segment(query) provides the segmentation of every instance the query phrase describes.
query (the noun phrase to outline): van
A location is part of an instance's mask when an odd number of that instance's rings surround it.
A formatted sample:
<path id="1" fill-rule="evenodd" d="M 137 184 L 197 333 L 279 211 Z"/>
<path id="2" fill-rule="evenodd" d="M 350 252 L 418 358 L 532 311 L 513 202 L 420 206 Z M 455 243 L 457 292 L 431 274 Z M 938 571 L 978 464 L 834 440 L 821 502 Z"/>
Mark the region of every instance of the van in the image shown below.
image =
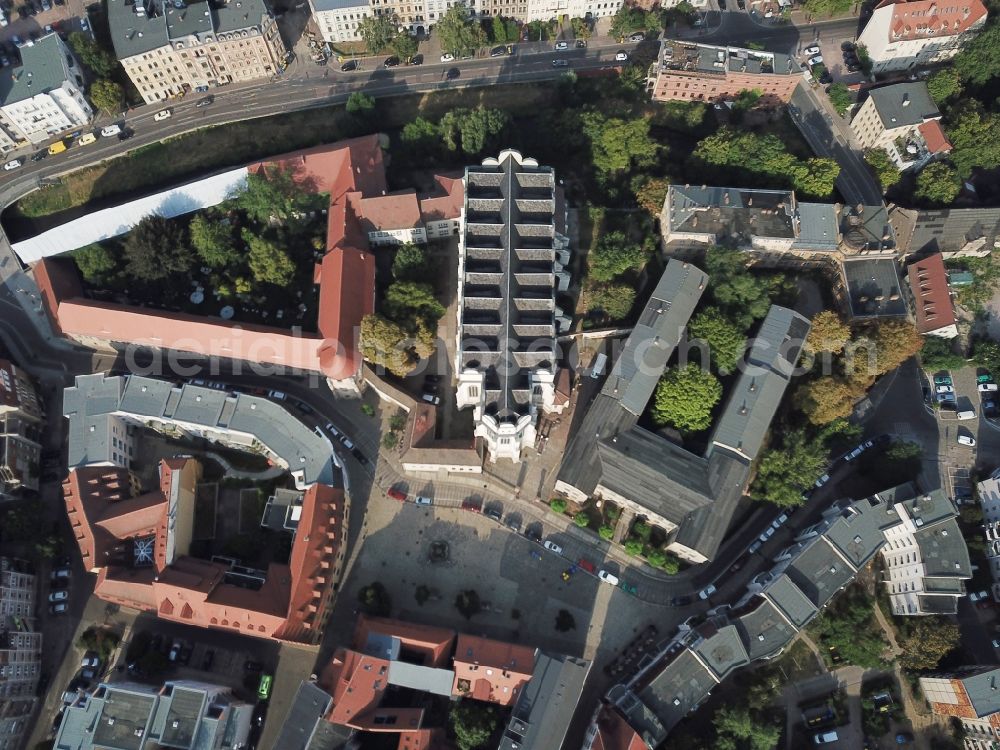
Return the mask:
<path id="1" fill-rule="evenodd" d="M 974 419 L 976 416 L 975 411 L 970 409 L 970 410 L 959 411 L 957 414 L 957 420 L 965 420 Z"/>
<path id="2" fill-rule="evenodd" d="M 598 353 L 594 360 L 591 369 L 591 377 L 596 379 L 603 375 L 607 362 L 607 356 L 603 353 Z"/>
<path id="3" fill-rule="evenodd" d="M 86 133 L 77 140 L 77 144 L 80 146 L 84 146 L 89 145 L 97 141 L 97 137 L 92 133 Z"/>
<path id="4" fill-rule="evenodd" d="M 65 142 L 60 140 L 50 145 L 47 150 L 49 155 L 55 155 L 63 152 L 67 150 Z"/>
<path id="5" fill-rule="evenodd" d="M 813 737 L 815 745 L 822 745 L 838 741 L 839 737 L 836 731 L 828 731 L 830 732 L 818 733 Z"/>

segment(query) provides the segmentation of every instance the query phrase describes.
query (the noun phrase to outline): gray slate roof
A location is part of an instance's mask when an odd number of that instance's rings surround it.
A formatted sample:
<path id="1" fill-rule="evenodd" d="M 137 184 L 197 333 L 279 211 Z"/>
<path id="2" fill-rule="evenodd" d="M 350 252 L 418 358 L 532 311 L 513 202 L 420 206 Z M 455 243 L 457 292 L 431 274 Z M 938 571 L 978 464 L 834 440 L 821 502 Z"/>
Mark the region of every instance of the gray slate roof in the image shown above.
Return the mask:
<path id="1" fill-rule="evenodd" d="M 712 492 L 713 503 L 694 511 L 685 518 L 677 531 L 673 541 L 699 552 L 707 558 L 712 559 L 729 528 L 735 509 L 743 493 L 750 467 L 746 459 L 724 448 L 715 448 L 708 461 L 708 479 Z"/>
<path id="2" fill-rule="evenodd" d="M 856 317 L 883 316 L 897 317 L 905 315 L 907 310 L 900 291 L 899 268 L 894 258 L 860 258 L 844 260 L 841 265 L 850 297 L 852 315 Z"/>
<path id="3" fill-rule="evenodd" d="M 689 649 L 685 648 L 678 652 L 656 676 L 637 695 L 644 705 L 654 713 L 663 727 L 668 732 L 685 716 L 705 699 L 718 683 L 707 666 L 702 662 Z"/>
<path id="4" fill-rule="evenodd" d="M 1000 668 L 989 670 L 985 670 L 976 674 L 962 678 L 962 682 L 968 695 L 973 708 L 976 712 L 977 717 L 983 717 L 1000 711 L 1000 672 Z"/>
<path id="5" fill-rule="evenodd" d="M 68 419 L 68 468 L 72 469 L 81 466 L 108 462 L 111 457 L 111 446 L 108 440 L 108 415 L 116 410 L 125 384 L 124 378 L 107 378 L 101 373 L 93 375 L 79 375 L 76 379 L 76 387 L 63 390 L 63 413 Z"/>
<path id="6" fill-rule="evenodd" d="M 847 559 L 857 568 L 861 568 L 879 552 L 885 541 L 882 530 L 899 523 L 898 514 L 893 510 L 891 505 L 877 498 L 873 498 L 866 500 L 861 500 L 846 506 L 839 516 L 830 523 L 824 534 L 828 541 Z"/>
<path id="7" fill-rule="evenodd" d="M 403 661 L 392 661 L 389 666 L 389 671 L 387 682 L 392 685 L 443 696 L 451 696 L 454 682 L 454 670 L 436 668 L 413 664 Z"/>
<path id="8" fill-rule="evenodd" d="M 727 624 L 717 629 L 710 623 L 706 623 L 698 630 L 705 630 L 709 631 L 702 640 L 691 646 L 692 650 L 699 655 L 704 663 L 708 665 L 720 681 L 736 668 L 747 664 L 749 660 L 747 652 L 738 630 L 733 624 Z"/>
<path id="9" fill-rule="evenodd" d="M 868 95 L 873 99 L 876 110 L 885 128 L 891 129 L 920 124 L 926 120 L 940 117 L 940 112 L 930 97 L 926 84 L 922 80 L 897 84 L 871 89 Z"/>
<path id="10" fill-rule="evenodd" d="M 746 653 L 751 661 L 771 656 L 786 646 L 797 634 L 796 628 L 786 620 L 780 609 L 771 602 L 762 598 L 757 598 L 750 609 L 736 619 L 734 624 L 746 648 Z"/>
<path id="11" fill-rule="evenodd" d="M 985 249 L 993 249 L 993 244 L 1000 236 L 1000 208 L 964 208 L 962 209 L 925 210 L 918 212 L 910 244 L 910 251 L 917 254 L 931 253 L 937 251 L 957 251 L 967 243 L 979 239 L 983 239 Z"/>
<path id="12" fill-rule="evenodd" d="M 324 718 L 332 704 L 332 697 L 312 682 L 302 681 L 297 690 L 287 714 L 284 719 L 275 747 L 284 750 L 333 750 L 349 737 L 353 730 L 328 722 Z"/>
<path id="13" fill-rule="evenodd" d="M 801 628 L 813 618 L 817 612 L 817 606 L 807 598 L 800 588 L 786 575 L 782 573 L 777 576 L 762 593 L 778 607 L 781 611 L 796 627 Z"/>
<path id="14" fill-rule="evenodd" d="M 499 744 L 499 750 L 547 750 L 561 747 L 579 700 L 592 663 L 586 660 L 562 655 L 550 655 L 540 652 L 536 656 L 535 664 L 530 681 L 524 686 Z"/>
<path id="15" fill-rule="evenodd" d="M 66 61 L 63 56 L 67 50 L 56 33 L 49 33 L 30 45 L 24 45 L 19 50 L 22 62 L 21 66 L 0 69 L 0 107 L 25 100 L 60 87 L 66 80 Z"/>
<path id="16" fill-rule="evenodd" d="M 807 542 L 800 554 L 788 565 L 785 572 L 791 580 L 817 608 L 822 608 L 834 597 L 837 592 L 853 579 L 855 570 L 843 560 L 834 548 L 822 535 Z"/>

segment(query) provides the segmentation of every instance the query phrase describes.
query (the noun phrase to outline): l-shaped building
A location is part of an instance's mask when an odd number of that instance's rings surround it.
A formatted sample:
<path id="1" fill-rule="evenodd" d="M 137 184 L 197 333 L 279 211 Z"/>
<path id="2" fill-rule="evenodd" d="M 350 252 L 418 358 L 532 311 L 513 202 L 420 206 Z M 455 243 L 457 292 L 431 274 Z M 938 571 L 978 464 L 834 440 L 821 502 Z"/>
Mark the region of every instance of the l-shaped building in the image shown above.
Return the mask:
<path id="1" fill-rule="evenodd" d="M 639 515 L 669 532 L 668 551 L 696 564 L 713 558 L 722 540 L 773 417 L 788 384 L 811 324 L 809 320 L 789 309 L 772 305 L 752 343 L 739 377 L 710 436 L 706 451 L 700 456 L 637 424 L 674 350 L 683 341 L 685 328 L 709 280 L 706 274 L 689 263 L 671 259 L 599 393 L 590 406 L 579 429 L 569 443 L 554 489 L 579 503 L 597 495 Z"/>
<path id="2" fill-rule="evenodd" d="M 173 621 L 289 641 L 316 642 L 330 609 L 345 555 L 349 502 L 339 463 L 330 443 L 278 405 L 264 398 L 137 376 L 96 375 L 78 376 L 75 387 L 64 390 L 64 413 L 68 420 L 68 464 L 70 472 L 63 486 L 67 511 L 86 569 L 97 574 L 96 595 L 107 601 L 148 612 Z M 145 428 L 175 437 L 202 438 L 242 450 L 258 452 L 289 471 L 303 496 L 294 515 L 292 546 L 288 564 L 271 563 L 266 571 L 251 569 L 236 561 L 206 560 L 191 555 L 197 489 L 202 475 L 199 461 L 186 455 L 160 461 L 157 488 L 143 492 L 131 470 L 138 432 Z"/>

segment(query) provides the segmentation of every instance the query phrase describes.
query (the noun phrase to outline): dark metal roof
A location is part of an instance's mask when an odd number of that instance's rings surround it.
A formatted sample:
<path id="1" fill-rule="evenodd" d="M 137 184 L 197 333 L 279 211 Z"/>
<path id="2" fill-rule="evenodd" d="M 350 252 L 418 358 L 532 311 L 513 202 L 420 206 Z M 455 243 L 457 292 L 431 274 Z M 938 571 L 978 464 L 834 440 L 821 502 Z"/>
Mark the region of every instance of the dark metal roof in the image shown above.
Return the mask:
<path id="1" fill-rule="evenodd" d="M 540 652 L 536 656 L 535 664 L 530 681 L 524 686 L 499 744 L 499 750 L 549 750 L 561 747 L 581 695 L 591 665 L 589 661 L 562 655 L 551 656 Z"/>

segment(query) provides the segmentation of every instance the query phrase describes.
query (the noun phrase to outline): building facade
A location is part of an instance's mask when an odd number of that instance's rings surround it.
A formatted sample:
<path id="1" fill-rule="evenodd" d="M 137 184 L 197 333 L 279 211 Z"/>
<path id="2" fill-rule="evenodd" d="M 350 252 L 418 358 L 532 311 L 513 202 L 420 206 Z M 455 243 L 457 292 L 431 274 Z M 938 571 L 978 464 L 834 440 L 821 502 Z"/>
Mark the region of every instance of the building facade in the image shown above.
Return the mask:
<path id="1" fill-rule="evenodd" d="M 858 38 L 858 44 L 865 46 L 872 61 L 874 73 L 912 69 L 942 62 L 955 56 L 967 42 L 981 30 L 986 21 L 987 11 L 981 0 L 882 0 L 876 7 Z"/>
<path id="2" fill-rule="evenodd" d="M 42 634 L 35 631 L 36 578 L 27 562 L 7 557 L 0 557 L 0 750 L 19 750 L 31 727 L 30 721 L 36 702 L 35 698 L 41 673 Z"/>
<path id="3" fill-rule="evenodd" d="M 0 73 L 0 131 L 4 132 L 0 140 L 0 151 L 7 151 L 24 142 L 36 145 L 64 132 L 88 126 L 93 117 L 93 110 L 83 94 L 85 83 L 83 70 L 66 45 L 56 33 L 50 33 L 33 42 L 29 41 L 19 49 L 22 66 L 5 68 Z"/>
<path id="4" fill-rule="evenodd" d="M 475 436 L 483 440 L 493 461 L 504 458 L 519 462 L 522 450 L 535 444 L 537 415 L 558 409 L 556 395 L 557 362 L 555 307 L 555 289 L 568 288 L 569 274 L 560 259 L 568 253 L 564 202 L 553 171 L 511 149 L 477 167 L 467 167 L 465 178 L 465 224 L 459 251 L 458 286 L 459 300 L 456 367 L 458 408 L 474 408 Z"/>
<path id="5" fill-rule="evenodd" d="M 759 103 L 764 106 L 775 106 L 788 102 L 798 83 L 803 80 L 801 66 L 790 56 L 782 53 L 766 52 L 736 47 L 726 47 L 700 44 L 666 39 L 661 44 L 658 59 L 654 63 L 648 78 L 653 101 L 678 100 L 685 101 L 718 102 L 735 99 L 743 90 L 759 90 L 762 95 Z"/>
<path id="6" fill-rule="evenodd" d="M 964 747 L 968 750 L 995 750 L 1000 744 L 1000 697 L 997 692 L 1000 681 L 1000 669 L 985 666 L 964 668 L 957 672 L 920 677 L 921 689 L 935 715 L 953 718 L 960 723 L 964 731 Z"/>
<path id="7" fill-rule="evenodd" d="M 920 168 L 933 159 L 948 154 L 952 148 L 940 124 L 941 113 L 931 99 L 925 83 L 919 81 L 897 84 L 871 89 L 868 97 L 851 120 L 851 127 L 864 149 L 884 149 L 899 169 Z"/>
<path id="8" fill-rule="evenodd" d="M 33 383 L 28 375 L 10 361 L 0 359 L 0 501 L 17 497 L 20 490 L 38 491 L 40 476 L 41 451 L 40 436 L 44 411 Z"/>
<path id="9" fill-rule="evenodd" d="M 276 22 L 263 0 L 226 0 L 221 3 L 198 2 L 187 4 L 158 0 L 111 0 L 108 4 L 108 20 L 116 55 L 135 86 L 147 103 L 161 102 L 194 91 L 204 91 L 218 86 L 276 76 L 285 68 L 287 53 Z"/>

